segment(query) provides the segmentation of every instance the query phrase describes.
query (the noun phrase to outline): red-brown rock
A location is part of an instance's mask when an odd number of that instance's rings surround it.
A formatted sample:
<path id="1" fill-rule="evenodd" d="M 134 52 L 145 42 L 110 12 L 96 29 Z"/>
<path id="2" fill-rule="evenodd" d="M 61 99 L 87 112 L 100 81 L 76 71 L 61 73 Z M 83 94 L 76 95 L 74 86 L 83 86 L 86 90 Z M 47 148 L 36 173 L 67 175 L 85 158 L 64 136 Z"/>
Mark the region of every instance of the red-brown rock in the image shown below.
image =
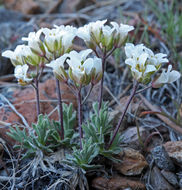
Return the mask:
<path id="1" fill-rule="evenodd" d="M 182 141 L 171 141 L 167 142 L 163 145 L 165 149 L 169 155 L 170 158 L 177 164 L 181 166 L 182 162 Z"/>
<path id="2" fill-rule="evenodd" d="M 120 172 L 120 173 L 128 176 L 132 176 L 141 174 L 142 170 L 146 167 L 148 166 L 148 164 L 142 154 L 141 154 L 137 151 L 133 149 L 129 148 L 124 148 L 122 152 L 117 156 L 119 156 L 118 159 L 121 160 L 121 163 L 115 163 L 114 166 L 116 170 Z"/>
<path id="3" fill-rule="evenodd" d="M 32 87 L 28 87 L 24 89 L 18 89 L 13 92 L 13 97 L 11 101 L 14 106 L 19 113 L 22 114 L 27 121 L 30 127 L 32 123 L 36 123 L 37 119 L 35 93 L 34 89 Z M 55 80 L 53 79 L 49 79 L 45 82 L 40 84 L 40 99 L 41 113 L 45 114 L 49 114 L 55 107 L 58 104 L 54 101 L 57 100 L 56 89 Z M 5 108 L 0 109 L 0 120 L 5 122 L 14 124 L 17 123 L 22 123 L 21 118 L 8 107 L 3 107 Z M 61 83 L 60 85 L 62 96 L 62 98 L 63 102 L 68 103 L 73 103 L 74 107 L 76 107 L 76 99 L 72 92 L 70 90 L 65 84 Z M 7 139 L 11 141 L 6 134 L 8 128 L 1 128 L 1 136 L 3 139 Z M 58 120 L 58 114 L 56 110 L 50 117 L 51 119 Z"/>
<path id="4" fill-rule="evenodd" d="M 92 182 L 92 186 L 98 190 L 119 190 L 127 188 L 142 190 L 145 190 L 145 185 L 141 182 L 138 180 L 130 178 L 123 177 L 119 176 L 116 176 L 109 179 L 103 177 L 99 177 L 95 178 Z"/>
<path id="5" fill-rule="evenodd" d="M 40 7 L 38 3 L 37 3 L 33 0 L 25 0 L 27 1 L 23 0 L 4 0 L 4 3 L 7 8 L 10 9 L 14 10 L 19 11 L 25 14 L 29 14 L 40 13 Z"/>

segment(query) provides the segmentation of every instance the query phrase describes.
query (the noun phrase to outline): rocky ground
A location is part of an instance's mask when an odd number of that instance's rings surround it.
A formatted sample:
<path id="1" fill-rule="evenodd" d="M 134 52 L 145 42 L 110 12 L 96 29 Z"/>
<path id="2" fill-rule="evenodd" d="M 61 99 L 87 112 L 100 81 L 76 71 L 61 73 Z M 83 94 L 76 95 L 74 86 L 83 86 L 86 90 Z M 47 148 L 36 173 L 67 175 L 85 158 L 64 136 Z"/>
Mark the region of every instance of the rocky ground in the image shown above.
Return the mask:
<path id="1" fill-rule="evenodd" d="M 6 134 L 9 126 L 18 123 L 24 125 L 36 122 L 36 117 L 34 91 L 31 87 L 19 87 L 13 76 L 13 67 L 9 60 L 5 59 L 0 54 L 0 165 L 0 189 L 72 189 L 86 189 L 88 188 L 98 190 L 140 189 L 155 190 L 173 190 L 182 189 L 182 126 L 181 122 L 182 116 L 182 106 L 181 83 L 179 81 L 171 85 L 166 85 L 158 90 L 149 89 L 145 92 L 136 96 L 130 106 L 124 123 L 121 129 L 123 136 L 123 149 L 117 157 L 122 162 L 116 163 L 101 158 L 97 161 L 102 163 L 104 166 L 101 170 L 89 172 L 85 175 L 78 169 L 59 163 L 58 157 L 62 157 L 59 151 L 43 159 L 39 154 L 38 158 L 21 160 L 20 157 L 22 150 L 15 151 L 12 146 L 16 143 Z M 176 69 L 180 69 L 180 61 L 178 57 L 174 57 L 173 51 L 161 28 L 163 27 L 149 6 L 148 1 L 126 0 L 112 0 L 108 1 L 100 0 L 91 0 L 87 1 L 81 0 L 59 0 L 55 1 L 43 0 L 29 0 L 25 1 L 19 0 L 4 0 L 4 4 L 0 4 L 0 53 L 7 49 L 14 49 L 17 45 L 22 43 L 21 37 L 26 36 L 30 31 L 34 31 L 41 27 L 51 27 L 55 24 L 59 25 L 64 24 L 68 24 L 76 26 L 81 26 L 87 22 L 105 19 L 128 23 L 135 26 L 136 31 L 130 34 L 128 41 L 136 43 L 144 43 L 154 50 L 158 50 L 171 56 L 170 61 Z M 124 54 L 122 50 L 119 50 L 110 58 L 107 64 L 104 86 L 104 99 L 108 101 L 111 109 L 111 117 L 114 118 L 113 123 L 113 127 L 117 122 L 118 118 L 122 111 L 131 89 L 131 82 L 132 80 L 129 69 L 124 66 Z M 50 70 L 45 70 L 40 86 L 41 96 L 41 109 L 44 114 L 48 114 L 51 119 L 58 119 L 55 103 L 56 96 L 55 91 L 55 85 Z M 76 109 L 76 99 L 65 85 L 61 83 L 61 88 L 64 102 L 72 102 Z M 84 118 L 88 117 L 88 110 L 92 102 L 96 100 L 98 90 L 96 86 L 84 108 Z M 182 44 L 176 43 L 176 54 L 181 55 L 181 48 Z M 162 110 L 174 119 L 166 117 L 155 112 Z M 79 50 L 83 48 L 83 44 L 78 44 L 75 48 Z M 162 6 L 162 2 L 152 1 L 160 4 L 157 6 Z M 182 6 L 179 1 L 180 10 L 182 11 Z M 165 1 L 170 4 L 171 1 Z"/>

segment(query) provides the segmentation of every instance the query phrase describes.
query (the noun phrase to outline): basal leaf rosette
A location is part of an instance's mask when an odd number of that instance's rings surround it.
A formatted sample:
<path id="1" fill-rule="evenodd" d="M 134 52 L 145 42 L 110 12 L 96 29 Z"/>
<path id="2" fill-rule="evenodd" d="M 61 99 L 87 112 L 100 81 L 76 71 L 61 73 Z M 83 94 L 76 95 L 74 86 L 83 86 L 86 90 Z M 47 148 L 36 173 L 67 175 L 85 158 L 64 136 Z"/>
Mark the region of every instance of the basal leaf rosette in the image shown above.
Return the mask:
<path id="1" fill-rule="evenodd" d="M 125 61 L 126 64 L 129 65 L 130 68 L 133 76 L 135 80 L 144 84 L 146 84 L 150 82 L 151 81 L 151 77 L 154 73 L 158 71 L 162 64 L 162 63 L 167 62 L 168 62 L 168 59 L 166 58 L 166 54 L 157 54 L 155 55 L 151 50 L 147 48 L 142 44 L 136 45 L 129 43 L 127 43 L 125 47 L 125 53 L 127 58 Z"/>
<path id="2" fill-rule="evenodd" d="M 111 26 L 104 24 L 108 21 L 106 20 L 101 21 L 99 20 L 95 22 L 92 22 L 84 26 L 79 28 L 77 33 L 78 37 L 79 37 L 84 40 L 86 44 L 89 48 L 94 49 L 98 46 L 101 48 L 106 48 L 107 51 L 111 50 L 114 47 L 121 47 L 121 45 L 123 45 L 126 40 L 128 33 L 129 32 L 135 28 L 132 26 L 121 24 L 120 25 L 115 22 L 111 22 Z"/>
<path id="3" fill-rule="evenodd" d="M 69 66 L 69 76 L 74 82 L 76 84 L 80 86 L 83 85 L 87 85 L 91 82 L 94 84 L 96 84 L 100 79 L 102 75 L 102 64 L 101 59 L 95 57 L 93 58 L 87 58 L 88 56 L 92 51 L 91 49 L 87 49 L 80 52 L 72 51 L 68 54 L 69 59 L 67 59 L 67 62 Z"/>

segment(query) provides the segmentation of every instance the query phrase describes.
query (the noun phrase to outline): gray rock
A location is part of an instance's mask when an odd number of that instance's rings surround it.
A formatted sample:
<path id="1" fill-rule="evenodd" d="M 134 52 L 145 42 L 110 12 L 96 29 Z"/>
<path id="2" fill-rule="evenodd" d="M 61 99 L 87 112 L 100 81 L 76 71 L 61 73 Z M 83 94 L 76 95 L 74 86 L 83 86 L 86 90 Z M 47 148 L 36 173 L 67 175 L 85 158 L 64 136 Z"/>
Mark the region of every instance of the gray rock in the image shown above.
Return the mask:
<path id="1" fill-rule="evenodd" d="M 11 10 L 8 10 L 2 7 L 1 9 L 0 7 L 0 23 L 5 23 L 14 21 L 21 20 L 23 21 L 25 19 L 23 15 L 24 14 L 22 14 L 19 12 Z"/>
<path id="2" fill-rule="evenodd" d="M 169 171 L 174 171 L 175 169 L 175 167 L 167 152 L 166 151 L 163 146 L 158 146 L 154 148 L 153 148 L 151 152 L 156 165 L 161 169 L 163 169 Z"/>
<path id="3" fill-rule="evenodd" d="M 180 188 L 182 188 L 182 178 L 181 180 L 180 178 L 179 183 Z"/>
<path id="4" fill-rule="evenodd" d="M 33 23 L 27 23 L 24 18 L 24 17 L 21 13 L 9 10 L 3 9 L 5 8 L 0 8 L 0 30 L 1 28 L 0 37 L 0 76 L 2 75 L 9 74 L 13 72 L 14 68 L 11 63 L 10 60 L 1 56 L 2 52 L 8 49 L 14 50 L 18 44 L 19 45 L 23 43 L 24 42 L 20 39 L 24 36 L 27 36 L 30 31 L 33 31 Z"/>
<path id="5" fill-rule="evenodd" d="M 169 171 L 163 170 L 162 169 L 161 173 L 166 180 L 175 187 L 177 188 L 179 186 L 178 183 L 177 176 L 173 173 Z"/>
<path id="6" fill-rule="evenodd" d="M 151 175 L 151 187 L 152 185 L 153 189 L 158 190 L 175 190 L 175 188 L 168 183 L 162 175 L 159 169 L 155 166 L 152 170 Z"/>
<path id="7" fill-rule="evenodd" d="M 137 127 L 131 127 L 129 128 L 124 131 L 123 130 L 122 136 L 123 134 L 123 143 L 128 144 L 129 147 L 136 149 L 141 149 L 141 145 L 139 141 L 137 131 Z M 141 139 L 144 142 L 146 138 L 149 134 L 149 133 L 145 128 L 141 127 L 139 128 Z"/>

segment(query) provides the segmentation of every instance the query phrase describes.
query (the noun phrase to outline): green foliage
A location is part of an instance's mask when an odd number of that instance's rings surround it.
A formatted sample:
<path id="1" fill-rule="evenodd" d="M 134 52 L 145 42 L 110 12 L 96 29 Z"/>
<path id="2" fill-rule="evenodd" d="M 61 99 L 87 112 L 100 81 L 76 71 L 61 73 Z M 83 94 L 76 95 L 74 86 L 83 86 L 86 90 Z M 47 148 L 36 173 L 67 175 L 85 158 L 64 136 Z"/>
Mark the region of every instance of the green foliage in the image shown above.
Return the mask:
<path id="1" fill-rule="evenodd" d="M 35 155 L 37 151 L 41 151 L 45 153 L 49 153 L 54 151 L 53 150 L 57 147 L 63 145 L 68 146 L 72 146 L 74 139 L 74 130 L 73 130 L 76 117 L 76 113 L 74 112 L 73 111 L 73 107 L 71 103 L 68 107 L 68 105 L 64 104 L 63 107 L 64 129 L 65 129 L 64 140 L 61 140 L 59 132 L 60 132 L 60 125 L 59 123 L 54 121 L 50 121 L 48 117 L 47 116 L 39 115 L 39 116 L 37 124 L 32 124 L 32 128 L 28 133 L 25 129 L 21 130 L 17 125 L 14 129 L 12 126 L 9 133 L 7 134 L 21 144 L 14 146 L 18 148 L 22 147 L 22 148 L 27 150 L 25 156 L 26 157 L 30 156 Z"/>
<path id="2" fill-rule="evenodd" d="M 74 127 L 76 119 L 76 113 L 77 112 L 73 111 L 73 105 L 71 104 L 68 106 L 67 104 L 63 104 L 63 117 L 64 133 L 64 139 L 61 143 L 67 146 L 72 146 L 74 143 L 74 139 L 76 138 L 72 138 L 76 135 L 74 131 Z M 54 126 L 55 126 L 57 131 L 61 131 L 60 123 L 55 121 L 53 121 Z"/>
<path id="3" fill-rule="evenodd" d="M 108 105 L 107 103 L 103 103 L 101 108 L 99 112 L 98 105 L 98 103 L 94 103 L 93 106 L 94 113 L 92 113 L 90 117 L 91 119 L 87 121 L 87 124 L 83 124 L 83 131 L 84 129 L 86 139 L 90 139 L 91 138 L 93 144 L 97 144 L 97 145 L 99 149 L 99 154 L 104 156 L 110 159 L 114 159 L 112 154 L 116 154 L 120 152 L 121 150 L 120 143 L 121 145 L 122 138 L 120 134 L 118 133 L 113 143 L 110 147 L 111 148 L 107 149 L 107 143 L 112 136 L 112 125 L 111 127 L 108 111 Z"/>
<path id="4" fill-rule="evenodd" d="M 71 155 L 67 155 L 67 161 L 64 161 L 71 165 L 73 165 L 82 168 L 84 170 L 95 169 L 102 166 L 98 165 L 95 165 L 91 164 L 91 163 L 96 156 L 98 156 L 99 152 L 99 147 L 98 149 L 97 143 L 93 143 L 92 139 L 90 138 L 87 140 L 83 140 L 82 143 L 83 147 L 82 150 L 78 149 L 75 147 L 73 147 L 73 152 L 71 157 Z"/>
<path id="5" fill-rule="evenodd" d="M 182 34 L 182 16 L 180 8 L 180 2 L 178 1 L 171 1 L 169 2 L 165 0 L 162 4 L 160 7 L 158 4 L 160 2 L 156 3 L 152 0 L 148 0 L 149 5 L 150 8 L 157 18 L 159 20 L 161 28 L 161 32 L 165 41 L 170 49 L 173 61 L 176 62 L 180 63 L 180 68 L 182 72 L 182 59 L 180 55 L 178 53 L 178 49 L 181 44 Z M 161 12 L 161 7 L 162 5 L 162 10 Z"/>

